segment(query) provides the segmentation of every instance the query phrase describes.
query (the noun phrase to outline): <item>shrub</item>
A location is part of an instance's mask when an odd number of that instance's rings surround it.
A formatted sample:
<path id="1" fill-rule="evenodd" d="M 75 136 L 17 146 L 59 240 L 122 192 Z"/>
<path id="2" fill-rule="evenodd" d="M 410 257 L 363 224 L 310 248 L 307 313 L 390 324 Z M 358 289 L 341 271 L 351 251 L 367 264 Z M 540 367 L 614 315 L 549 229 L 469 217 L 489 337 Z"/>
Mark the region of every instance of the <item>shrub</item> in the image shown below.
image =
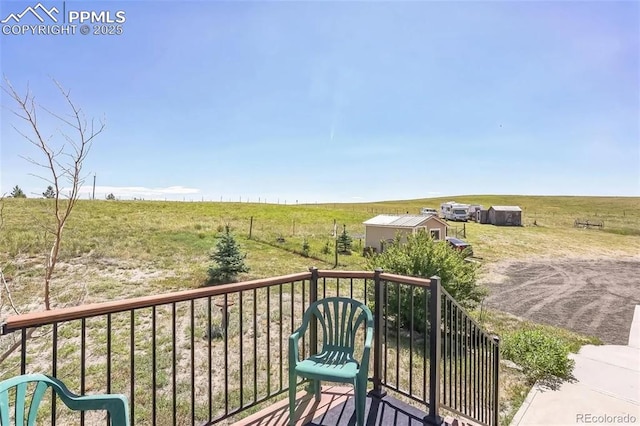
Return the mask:
<path id="1" fill-rule="evenodd" d="M 217 243 L 215 251 L 210 255 L 210 259 L 215 263 L 208 268 L 209 283 L 223 283 L 233 281 L 238 274 L 244 272 L 248 272 L 249 268 L 245 265 L 244 260 L 247 254 L 242 254 L 239 247 L 228 226 L 227 225 L 225 232 Z"/>
<path id="2" fill-rule="evenodd" d="M 321 253 L 327 255 L 331 254 L 332 252 L 329 241 L 327 241 L 321 250 Z"/>
<path id="3" fill-rule="evenodd" d="M 306 238 L 305 238 L 302 243 L 302 254 L 304 257 L 308 257 L 309 255 L 310 250 L 310 246 Z"/>
<path id="4" fill-rule="evenodd" d="M 468 262 L 456 251 L 451 249 L 445 242 L 433 240 L 426 232 L 421 231 L 416 234 L 407 236 L 407 242 L 401 242 L 399 236 L 391 243 L 387 245 L 382 253 L 375 254 L 366 260 L 369 269 L 381 268 L 386 272 L 426 278 L 436 275 L 440 277 L 443 286 L 459 304 L 465 308 L 473 308 L 480 302 L 486 293 L 484 289 L 476 284 L 477 263 Z M 388 288 L 388 302 L 387 313 L 397 317 L 402 327 L 409 327 L 411 319 L 411 287 L 403 285 L 397 286 L 391 284 Z M 420 288 L 414 288 L 413 293 L 414 328 L 419 331 L 424 331 L 428 323 L 428 314 L 425 309 L 424 297 L 427 290 Z M 400 308 L 398 313 L 398 304 Z"/>
<path id="5" fill-rule="evenodd" d="M 538 380 L 552 380 L 556 378 L 566 379 L 570 377 L 574 364 L 573 360 L 569 359 L 570 348 L 568 344 L 559 338 L 546 332 L 540 328 L 534 328 L 512 332 L 504 335 L 501 344 L 501 351 L 503 357 L 512 361 L 521 366 L 529 382 L 533 383 Z"/>
<path id="6" fill-rule="evenodd" d="M 372 257 L 376 252 L 374 247 L 364 247 L 363 252 L 363 257 L 368 258 Z"/>

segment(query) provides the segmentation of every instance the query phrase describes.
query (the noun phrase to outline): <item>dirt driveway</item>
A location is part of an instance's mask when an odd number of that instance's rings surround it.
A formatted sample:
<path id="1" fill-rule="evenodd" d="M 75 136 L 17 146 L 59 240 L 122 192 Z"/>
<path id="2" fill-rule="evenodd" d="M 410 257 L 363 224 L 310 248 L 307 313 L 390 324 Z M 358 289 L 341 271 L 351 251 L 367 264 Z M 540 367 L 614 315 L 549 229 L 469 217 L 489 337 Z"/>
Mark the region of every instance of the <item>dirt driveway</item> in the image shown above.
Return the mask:
<path id="1" fill-rule="evenodd" d="M 640 257 L 620 259 L 564 259 L 560 260 L 538 259 L 525 262 L 503 262 L 490 266 L 482 281 L 489 289 L 488 306 L 503 311 L 537 322 L 555 325 L 585 334 L 597 336 L 606 344 L 627 344 L 635 305 L 640 304 Z"/>

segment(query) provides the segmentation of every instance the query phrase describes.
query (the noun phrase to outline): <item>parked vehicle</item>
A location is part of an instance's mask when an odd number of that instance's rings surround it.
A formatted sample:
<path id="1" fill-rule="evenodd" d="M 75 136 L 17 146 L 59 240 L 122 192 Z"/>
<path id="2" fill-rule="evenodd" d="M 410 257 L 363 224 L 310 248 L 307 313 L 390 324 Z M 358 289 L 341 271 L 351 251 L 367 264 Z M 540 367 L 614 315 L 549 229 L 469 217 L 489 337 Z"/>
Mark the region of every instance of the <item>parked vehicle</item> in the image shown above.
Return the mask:
<path id="1" fill-rule="evenodd" d="M 423 215 L 427 215 L 425 216 L 432 215 L 436 215 L 438 214 L 436 209 L 424 207 L 422 209 L 421 207 L 420 214 Z"/>
<path id="2" fill-rule="evenodd" d="M 469 205 L 465 204 L 456 203 L 455 201 L 449 201 L 451 202 L 441 203 L 441 217 L 447 220 L 460 221 L 467 221 L 468 217 L 468 213 Z"/>
<path id="3" fill-rule="evenodd" d="M 448 201 L 450 202 L 445 202 L 441 204 L 440 209 L 440 216 L 442 219 L 446 219 L 449 214 L 450 216 L 450 214 L 452 210 L 452 206 L 457 203 L 454 201 Z"/>
<path id="4" fill-rule="evenodd" d="M 446 237 L 446 242 L 453 248 L 458 251 L 462 252 L 468 249 L 468 252 L 467 252 L 469 256 L 473 256 L 473 251 L 472 247 L 469 243 L 454 237 Z"/>

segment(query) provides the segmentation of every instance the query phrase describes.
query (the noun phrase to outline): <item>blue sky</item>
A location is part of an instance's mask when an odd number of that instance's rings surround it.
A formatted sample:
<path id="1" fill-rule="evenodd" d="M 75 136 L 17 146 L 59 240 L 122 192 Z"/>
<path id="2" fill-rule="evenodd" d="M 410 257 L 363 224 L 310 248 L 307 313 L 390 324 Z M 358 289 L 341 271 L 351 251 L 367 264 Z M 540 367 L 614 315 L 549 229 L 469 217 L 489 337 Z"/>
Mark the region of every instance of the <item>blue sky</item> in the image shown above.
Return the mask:
<path id="1" fill-rule="evenodd" d="M 608 1 L 499 1 L 439 2 L 413 1 L 203 2 L 151 1 L 66 2 L 63 10 L 126 12 L 121 35 L 0 35 L 1 71 L 22 94 L 28 85 L 40 104 L 58 112 L 67 112 L 50 76 L 61 82 L 89 118 L 105 117 L 107 126 L 94 145 L 84 167 L 89 187 L 96 174 L 98 198 L 112 191 L 117 197 L 228 201 L 351 202 L 467 194 L 640 195 L 640 3 Z M 11 126 L 27 130 L 10 112 L 15 106 L 3 92 L 0 138 L 0 191 L 4 193 L 19 184 L 27 194 L 42 194 L 47 184 L 30 175 L 43 173 L 21 157 L 39 155 Z M 59 124 L 42 112 L 39 123 L 54 144 L 60 144 Z M 1 1 L 0 19 L 38 3 Z M 63 2 L 41 2 L 45 7 L 63 9 Z"/>

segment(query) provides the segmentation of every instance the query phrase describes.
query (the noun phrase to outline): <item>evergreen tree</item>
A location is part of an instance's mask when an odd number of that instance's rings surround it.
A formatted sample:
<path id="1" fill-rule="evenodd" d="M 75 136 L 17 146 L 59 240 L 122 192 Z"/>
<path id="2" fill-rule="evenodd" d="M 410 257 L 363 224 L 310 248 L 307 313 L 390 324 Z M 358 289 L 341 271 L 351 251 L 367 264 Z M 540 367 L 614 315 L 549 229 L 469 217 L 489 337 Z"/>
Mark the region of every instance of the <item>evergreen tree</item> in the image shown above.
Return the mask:
<path id="1" fill-rule="evenodd" d="M 13 188 L 13 189 L 11 193 L 11 197 L 16 198 L 27 198 L 22 189 L 17 185 Z"/>
<path id="2" fill-rule="evenodd" d="M 47 199 L 50 199 L 55 198 L 55 192 L 52 186 L 48 186 L 45 192 L 42 193 L 43 197 Z"/>
<path id="3" fill-rule="evenodd" d="M 302 254 L 304 257 L 308 257 L 310 252 L 310 246 L 308 241 L 305 237 L 302 244 Z"/>
<path id="4" fill-rule="evenodd" d="M 233 281 L 238 274 L 244 272 L 248 272 L 249 268 L 245 265 L 244 261 L 246 254 L 241 253 L 239 246 L 230 231 L 227 225 L 225 232 L 217 243 L 215 251 L 211 254 L 210 258 L 214 263 L 209 267 L 208 274 L 210 283 L 224 283 Z"/>
<path id="5" fill-rule="evenodd" d="M 343 232 L 338 236 L 337 243 L 338 253 L 349 254 L 351 253 L 351 247 L 352 239 L 347 233 L 346 229 L 346 225 L 343 225 Z"/>

